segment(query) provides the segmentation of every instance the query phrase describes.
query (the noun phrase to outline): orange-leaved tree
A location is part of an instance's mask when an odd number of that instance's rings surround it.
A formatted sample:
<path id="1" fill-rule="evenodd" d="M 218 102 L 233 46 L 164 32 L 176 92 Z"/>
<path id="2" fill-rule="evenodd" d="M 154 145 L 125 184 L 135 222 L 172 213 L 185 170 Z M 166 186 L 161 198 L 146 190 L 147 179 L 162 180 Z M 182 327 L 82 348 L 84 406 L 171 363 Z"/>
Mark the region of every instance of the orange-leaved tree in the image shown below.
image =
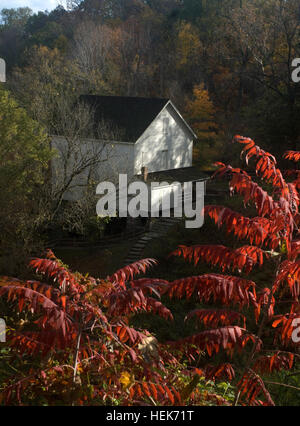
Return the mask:
<path id="1" fill-rule="evenodd" d="M 103 280 L 97 279 L 72 272 L 55 257 L 52 251 L 48 250 L 45 258 L 32 259 L 30 264 L 43 279 L 43 281 L 23 281 L 6 277 L 0 278 L 0 297 L 6 297 L 12 309 L 23 315 L 21 324 L 13 324 L 8 328 L 7 337 L 8 354 L 12 365 L 19 359 L 19 374 L 10 375 L 2 387 L 1 400 L 6 404 L 112 404 L 117 401 L 123 404 L 134 403 L 133 394 L 137 394 L 136 401 L 155 400 L 162 404 L 181 403 L 180 393 L 164 378 L 168 373 L 164 366 L 166 362 L 173 362 L 172 355 L 156 353 L 155 341 L 146 330 L 136 330 L 129 325 L 129 316 L 140 311 L 156 313 L 167 319 L 172 319 L 172 314 L 159 300 L 161 289 L 168 284 L 162 280 L 134 280 L 134 276 L 144 272 L 156 263 L 154 259 L 148 259 L 129 265 Z M 150 371 L 150 366 L 157 365 L 157 373 Z M 150 364 L 146 353 L 152 359 Z M 174 377 L 170 377 L 171 384 Z"/>
<path id="2" fill-rule="evenodd" d="M 147 330 L 138 330 L 129 325 L 131 316 L 142 312 L 157 314 L 168 321 L 173 319 L 171 312 L 160 302 L 160 296 L 169 288 L 170 283 L 164 280 L 143 278 L 135 279 L 136 275 L 143 273 L 157 262 L 153 259 L 145 259 L 124 267 L 105 279 L 99 279 L 72 272 L 49 249 L 45 257 L 32 259 L 30 265 L 39 276 L 39 281 L 27 281 L 6 277 L 0 277 L 0 297 L 7 301 L 13 320 L 8 323 L 6 351 L 7 363 L 13 371 L 0 386 L 0 404 L 13 405 L 141 405 L 182 405 L 188 402 L 228 404 L 226 400 L 213 392 L 195 393 L 193 385 L 194 371 L 188 371 L 165 346 L 160 344 Z M 210 376 L 215 376 L 212 370 Z"/>
<path id="3" fill-rule="evenodd" d="M 0 389 L 2 401 L 7 404 L 114 404 L 181 405 L 214 404 L 275 405 L 271 396 L 266 375 L 294 368 L 298 355 L 296 322 L 300 319 L 299 299 L 300 259 L 300 242 L 297 238 L 300 219 L 298 211 L 299 199 L 295 184 L 286 182 L 276 164 L 275 158 L 255 145 L 251 139 L 237 136 L 233 140 L 243 145 L 247 164 L 250 158 L 256 159 L 256 173 L 271 189 L 270 194 L 244 171 L 219 163 L 214 178 L 230 176 L 230 192 L 241 195 L 245 204 L 253 203 L 258 215 L 254 217 L 246 217 L 223 206 L 205 206 L 205 212 L 218 226 L 235 235 L 241 242 L 241 248 L 232 248 L 216 245 L 179 246 L 170 257 L 182 257 L 196 264 L 201 260 L 220 269 L 215 273 L 179 279 L 172 282 L 161 279 L 137 277 L 157 262 L 153 259 L 145 259 L 125 267 L 105 279 L 97 279 L 72 272 L 49 251 L 45 258 L 31 260 L 30 264 L 39 275 L 39 281 L 25 281 L 4 277 L 0 278 L 0 298 L 6 298 L 12 311 L 17 311 L 18 324 L 9 324 L 7 351 L 16 374 L 10 375 Z M 194 310 L 185 319 L 195 318 L 203 324 L 204 331 L 173 342 L 160 343 L 146 330 L 131 327 L 131 316 L 141 312 L 155 313 L 167 320 L 172 320 L 172 312 L 159 300 L 162 295 L 166 298 L 190 298 L 194 295 L 205 308 Z M 201 377 L 212 381 L 225 380 L 236 383 L 235 400 L 231 401 L 201 387 Z M 257 266 L 263 266 L 266 259 L 274 263 L 274 275 L 261 287 L 246 276 Z M 203 352 L 214 359 L 209 363 L 204 363 Z"/>

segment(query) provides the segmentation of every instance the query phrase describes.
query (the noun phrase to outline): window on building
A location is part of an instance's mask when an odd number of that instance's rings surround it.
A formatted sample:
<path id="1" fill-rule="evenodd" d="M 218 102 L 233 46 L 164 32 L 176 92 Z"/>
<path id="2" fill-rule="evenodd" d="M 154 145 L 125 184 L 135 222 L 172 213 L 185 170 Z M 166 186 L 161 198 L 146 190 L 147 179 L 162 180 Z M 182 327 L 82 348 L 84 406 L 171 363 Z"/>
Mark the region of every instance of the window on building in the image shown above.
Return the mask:
<path id="1" fill-rule="evenodd" d="M 168 168 L 168 150 L 164 150 L 162 151 L 161 152 L 161 166 L 163 170 L 169 169 Z"/>
<path id="2" fill-rule="evenodd" d="M 163 120 L 163 134 L 166 135 L 167 135 L 168 131 L 169 123 L 169 119 L 168 117 L 164 117 Z"/>

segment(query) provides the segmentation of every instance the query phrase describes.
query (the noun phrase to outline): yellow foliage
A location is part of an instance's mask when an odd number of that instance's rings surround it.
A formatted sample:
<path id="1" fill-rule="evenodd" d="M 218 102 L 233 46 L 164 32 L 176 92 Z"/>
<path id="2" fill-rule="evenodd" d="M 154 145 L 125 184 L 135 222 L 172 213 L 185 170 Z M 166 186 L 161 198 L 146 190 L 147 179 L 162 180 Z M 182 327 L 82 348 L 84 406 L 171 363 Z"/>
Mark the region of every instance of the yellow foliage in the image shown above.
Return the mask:
<path id="1" fill-rule="evenodd" d="M 210 169 L 212 164 L 219 158 L 223 148 L 223 135 L 216 122 L 216 111 L 212 101 L 210 99 L 208 91 L 204 88 L 204 84 L 194 86 L 192 98 L 187 100 L 185 108 L 185 116 L 189 124 L 190 124 L 197 136 L 198 140 L 194 145 L 194 150 L 193 154 L 194 164 L 201 166 L 202 169 L 206 168 Z"/>
<path id="2" fill-rule="evenodd" d="M 121 373 L 121 375 L 119 380 L 123 387 L 125 389 L 129 388 L 134 382 L 134 375 L 131 375 L 129 372 L 125 371 Z"/>
<path id="3" fill-rule="evenodd" d="M 207 140 L 215 137 L 216 135 L 217 126 L 215 122 L 215 116 L 216 112 L 213 104 L 210 99 L 208 91 L 204 89 L 204 84 L 196 85 L 193 90 L 193 98 L 187 102 L 185 110 L 188 121 L 197 135 L 199 140 L 203 139 Z"/>
<path id="4" fill-rule="evenodd" d="M 192 25 L 191 23 L 183 22 L 180 26 L 178 30 L 177 49 L 177 68 L 180 68 L 186 65 L 188 65 L 191 61 L 195 62 L 196 58 L 200 56 L 201 46 L 202 46 L 196 29 Z"/>

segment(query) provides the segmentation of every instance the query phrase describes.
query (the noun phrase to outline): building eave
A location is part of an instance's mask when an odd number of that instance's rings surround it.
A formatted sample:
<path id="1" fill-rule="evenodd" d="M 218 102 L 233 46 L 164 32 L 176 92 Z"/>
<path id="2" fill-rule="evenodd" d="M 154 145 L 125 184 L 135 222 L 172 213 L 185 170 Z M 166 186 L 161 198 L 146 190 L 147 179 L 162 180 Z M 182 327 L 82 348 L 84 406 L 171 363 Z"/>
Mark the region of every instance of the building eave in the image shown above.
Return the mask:
<path id="1" fill-rule="evenodd" d="M 171 107 L 179 118 L 188 132 L 192 137 L 192 139 L 197 139 L 197 136 L 190 126 L 187 123 L 178 110 L 172 102 L 170 99 L 169 101 L 164 108 L 164 109 L 168 107 L 168 106 L 172 106 Z"/>

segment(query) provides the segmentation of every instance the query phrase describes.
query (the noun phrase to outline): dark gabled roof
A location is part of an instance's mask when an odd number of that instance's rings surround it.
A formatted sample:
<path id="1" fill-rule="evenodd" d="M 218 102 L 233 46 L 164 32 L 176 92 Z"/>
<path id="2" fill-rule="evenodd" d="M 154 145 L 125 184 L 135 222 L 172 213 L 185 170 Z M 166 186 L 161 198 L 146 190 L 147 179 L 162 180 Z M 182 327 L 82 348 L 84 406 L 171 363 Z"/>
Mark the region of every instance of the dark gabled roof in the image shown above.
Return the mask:
<path id="1" fill-rule="evenodd" d="M 121 135 L 121 140 L 125 142 L 136 142 L 137 140 L 166 105 L 169 101 L 167 99 L 132 97 L 108 96 L 84 95 L 80 99 L 88 104 L 95 112 L 95 123 L 98 123 L 102 121 L 108 122 L 112 130 L 117 129 Z"/>

